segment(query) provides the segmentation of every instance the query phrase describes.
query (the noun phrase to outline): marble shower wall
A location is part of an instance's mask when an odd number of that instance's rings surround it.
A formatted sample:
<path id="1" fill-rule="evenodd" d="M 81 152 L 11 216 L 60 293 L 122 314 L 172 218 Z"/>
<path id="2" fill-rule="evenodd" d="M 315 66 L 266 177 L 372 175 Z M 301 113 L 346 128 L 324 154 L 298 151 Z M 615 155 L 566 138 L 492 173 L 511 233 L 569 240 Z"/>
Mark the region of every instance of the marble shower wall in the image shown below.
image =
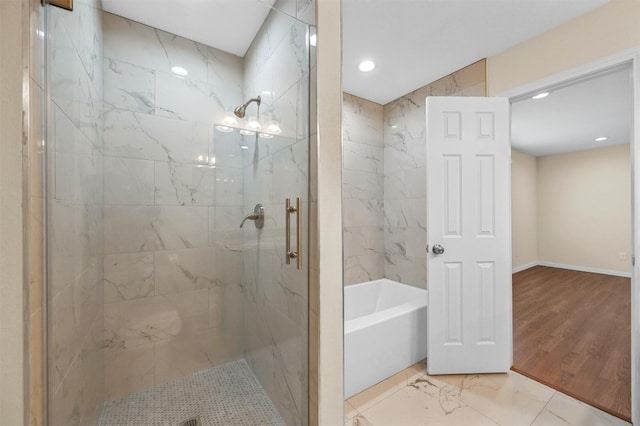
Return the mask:
<path id="1" fill-rule="evenodd" d="M 271 140 L 253 136 L 243 136 L 243 144 L 248 148 L 244 153 L 244 212 L 253 211 L 255 203 L 263 203 L 265 210 L 264 229 L 258 230 L 249 222 L 243 230 L 244 275 L 243 282 L 245 357 L 263 387 L 287 424 L 308 424 L 308 238 L 309 205 L 308 201 L 309 127 L 309 56 L 307 44 L 308 25 L 276 10 L 270 13 L 245 56 L 244 98 L 248 99 L 261 94 L 263 101 L 260 107 L 260 116 L 264 126 L 270 123 L 278 123 L 282 131 Z M 303 269 L 296 270 L 295 260 L 289 265 L 285 265 L 285 200 L 287 198 L 303 197 Z M 295 250 L 296 224 L 293 214 L 292 229 L 292 243 Z M 253 104 L 247 111 L 247 115 L 256 113 L 257 107 Z"/>
<path id="2" fill-rule="evenodd" d="M 425 100 L 427 96 L 486 96 L 486 71 L 485 60 L 481 60 L 458 71 L 391 102 L 384 107 L 384 277 L 421 288 L 426 288 L 426 156 L 425 135 L 426 125 Z"/>
<path id="3" fill-rule="evenodd" d="M 101 4 L 99 0 L 75 0 L 73 12 L 51 7 L 47 7 L 48 59 L 49 114 L 47 134 L 48 186 L 47 190 L 49 258 L 48 269 L 49 323 L 49 404 L 51 408 L 49 424 L 54 425 L 96 424 L 104 398 L 104 359 L 102 339 L 104 298 L 102 289 L 104 256 L 103 233 L 103 183 L 104 179 L 102 118 L 103 110 L 103 72 Z"/>
<path id="4" fill-rule="evenodd" d="M 104 293 L 105 393 L 109 400 L 241 357 L 243 353 L 241 326 L 241 287 L 242 256 L 238 226 L 242 214 L 242 156 L 239 137 L 214 132 L 214 126 L 243 101 L 243 58 L 104 12 L 104 189 L 99 192 L 104 195 Z M 188 69 L 188 77 L 175 76 L 170 70 L 174 65 Z"/>
<path id="5" fill-rule="evenodd" d="M 384 257 L 385 253 L 383 228 L 384 222 L 383 202 L 384 198 L 383 185 L 384 180 L 383 157 L 384 146 L 383 135 L 383 106 L 349 94 L 343 93 L 343 161 L 344 239 L 344 284 L 348 285 L 384 278 Z"/>

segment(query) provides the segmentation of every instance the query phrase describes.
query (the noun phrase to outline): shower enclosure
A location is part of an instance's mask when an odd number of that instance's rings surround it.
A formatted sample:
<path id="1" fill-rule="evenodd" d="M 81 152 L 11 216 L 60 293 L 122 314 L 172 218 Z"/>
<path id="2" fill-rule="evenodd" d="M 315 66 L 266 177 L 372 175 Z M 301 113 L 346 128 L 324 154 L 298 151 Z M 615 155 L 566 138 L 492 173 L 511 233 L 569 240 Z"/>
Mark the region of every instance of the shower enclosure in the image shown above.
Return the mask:
<path id="1" fill-rule="evenodd" d="M 310 24 L 300 19 L 300 8 L 277 10 L 261 0 L 246 0 L 243 5 L 264 16 L 251 44 L 241 56 L 104 11 L 100 0 L 76 0 L 73 11 L 46 6 L 47 132 L 46 143 L 46 352 L 45 405 L 49 425 L 135 424 L 143 418 L 168 425 L 195 418 L 203 424 L 308 424 L 308 211 L 309 175 Z"/>

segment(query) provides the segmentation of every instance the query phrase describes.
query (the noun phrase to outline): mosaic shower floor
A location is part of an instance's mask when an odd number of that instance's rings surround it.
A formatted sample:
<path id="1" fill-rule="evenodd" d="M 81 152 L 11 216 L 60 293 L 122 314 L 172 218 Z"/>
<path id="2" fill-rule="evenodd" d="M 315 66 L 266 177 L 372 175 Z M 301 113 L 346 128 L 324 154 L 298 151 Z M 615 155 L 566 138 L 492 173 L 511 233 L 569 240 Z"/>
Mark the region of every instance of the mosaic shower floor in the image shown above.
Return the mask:
<path id="1" fill-rule="evenodd" d="M 184 421 L 199 416 L 201 426 L 268 425 L 284 425 L 285 423 L 244 360 L 238 360 L 181 378 L 145 391 L 138 392 L 106 403 L 101 416 L 100 426 L 178 426 Z"/>

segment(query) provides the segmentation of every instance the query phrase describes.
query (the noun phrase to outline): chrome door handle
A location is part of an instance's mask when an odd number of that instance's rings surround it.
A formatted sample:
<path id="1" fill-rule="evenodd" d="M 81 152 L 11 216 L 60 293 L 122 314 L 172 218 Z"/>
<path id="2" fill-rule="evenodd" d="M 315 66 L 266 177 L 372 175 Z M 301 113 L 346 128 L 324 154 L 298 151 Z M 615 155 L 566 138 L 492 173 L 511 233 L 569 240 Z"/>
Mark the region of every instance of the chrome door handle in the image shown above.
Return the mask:
<path id="1" fill-rule="evenodd" d="M 443 247 L 440 245 L 437 244 L 432 247 L 432 251 L 434 255 L 440 255 L 444 253 L 445 251 L 444 247 Z"/>
<path id="2" fill-rule="evenodd" d="M 292 259 L 297 259 L 297 269 L 302 269 L 302 213 L 301 198 L 297 197 L 295 206 L 291 205 L 291 201 L 290 198 L 286 198 L 286 203 L 285 210 L 286 214 L 285 229 L 286 246 L 285 248 L 286 264 L 290 264 Z M 297 214 L 296 243 L 297 246 L 295 251 L 291 251 L 291 244 L 290 239 L 291 235 L 290 224 L 291 214 Z"/>

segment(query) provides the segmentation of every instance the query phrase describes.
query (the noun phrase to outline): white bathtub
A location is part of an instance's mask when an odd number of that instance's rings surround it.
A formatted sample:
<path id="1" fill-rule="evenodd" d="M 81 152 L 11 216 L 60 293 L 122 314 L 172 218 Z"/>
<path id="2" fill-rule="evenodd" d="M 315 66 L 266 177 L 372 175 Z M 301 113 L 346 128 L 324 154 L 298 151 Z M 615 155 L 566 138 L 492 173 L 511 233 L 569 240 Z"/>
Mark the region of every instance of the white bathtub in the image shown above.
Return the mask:
<path id="1" fill-rule="evenodd" d="M 345 398 L 352 396 L 427 357 L 427 291 L 386 279 L 372 281 L 345 287 L 345 334 L 344 338 Z"/>

